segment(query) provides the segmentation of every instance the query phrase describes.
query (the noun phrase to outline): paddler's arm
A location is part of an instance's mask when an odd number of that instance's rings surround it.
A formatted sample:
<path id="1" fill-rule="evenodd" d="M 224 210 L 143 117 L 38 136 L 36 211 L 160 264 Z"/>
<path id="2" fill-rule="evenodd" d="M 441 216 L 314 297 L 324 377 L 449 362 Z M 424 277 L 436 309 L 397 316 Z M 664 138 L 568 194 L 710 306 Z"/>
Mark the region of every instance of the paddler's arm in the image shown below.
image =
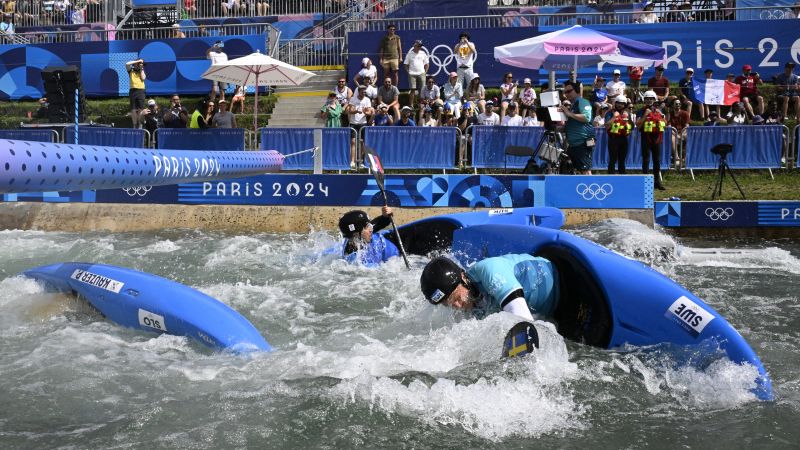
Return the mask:
<path id="1" fill-rule="evenodd" d="M 524 297 L 522 289 L 517 289 L 507 296 L 501 303 L 502 310 L 518 316 L 529 321 L 533 322 L 533 318 L 527 303 Z"/>
<path id="2" fill-rule="evenodd" d="M 376 232 L 381 230 L 387 227 L 392 223 L 390 218 L 393 213 L 391 207 L 385 206 L 382 209 L 382 215 L 372 220 L 371 222 L 373 225 L 373 231 Z"/>

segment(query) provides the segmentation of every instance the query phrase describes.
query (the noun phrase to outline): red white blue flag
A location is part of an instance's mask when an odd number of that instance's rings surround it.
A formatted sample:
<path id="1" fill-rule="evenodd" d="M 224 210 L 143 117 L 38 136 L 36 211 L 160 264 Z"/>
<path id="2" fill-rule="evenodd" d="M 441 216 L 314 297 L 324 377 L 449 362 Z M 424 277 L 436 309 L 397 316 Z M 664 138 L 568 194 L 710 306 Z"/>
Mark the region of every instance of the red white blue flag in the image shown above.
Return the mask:
<path id="1" fill-rule="evenodd" d="M 384 170 L 382 165 L 380 159 L 373 149 L 365 145 L 364 145 L 366 156 L 373 171 L 383 174 Z"/>
<path id="2" fill-rule="evenodd" d="M 699 79 L 693 76 L 692 85 L 693 100 L 704 104 L 713 105 L 731 105 L 740 100 L 740 86 L 735 83 L 723 80 L 709 79 Z"/>

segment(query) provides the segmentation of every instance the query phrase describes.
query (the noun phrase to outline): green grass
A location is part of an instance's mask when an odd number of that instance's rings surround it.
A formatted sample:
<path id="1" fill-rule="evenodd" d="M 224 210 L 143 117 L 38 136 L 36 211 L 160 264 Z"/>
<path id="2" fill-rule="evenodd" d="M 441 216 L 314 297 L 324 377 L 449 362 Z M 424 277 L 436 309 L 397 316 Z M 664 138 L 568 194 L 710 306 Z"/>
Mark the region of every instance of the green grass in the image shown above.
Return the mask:
<path id="1" fill-rule="evenodd" d="M 769 171 L 763 170 L 734 170 L 733 172 L 748 200 L 800 200 L 800 170 L 796 169 L 792 170 L 773 170 L 774 180 L 770 177 Z M 663 173 L 663 179 L 666 191 L 655 190 L 656 201 L 672 197 L 678 197 L 682 200 L 710 200 L 712 193 L 711 187 L 718 178 L 716 170 L 705 170 L 703 171 L 694 171 L 694 181 L 687 170 L 682 173 L 671 171 Z M 741 200 L 741 196 L 732 179 L 726 175 L 723 184 L 723 194 L 720 199 L 725 200 Z"/>

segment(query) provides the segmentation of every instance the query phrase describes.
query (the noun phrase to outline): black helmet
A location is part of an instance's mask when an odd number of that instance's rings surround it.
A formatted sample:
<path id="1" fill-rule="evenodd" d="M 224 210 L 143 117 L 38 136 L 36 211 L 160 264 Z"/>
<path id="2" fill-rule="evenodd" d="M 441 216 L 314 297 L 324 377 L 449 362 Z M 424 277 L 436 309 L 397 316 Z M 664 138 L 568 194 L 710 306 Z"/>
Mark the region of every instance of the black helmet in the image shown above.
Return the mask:
<path id="1" fill-rule="evenodd" d="M 433 304 L 439 304 L 445 299 L 455 290 L 457 286 L 463 282 L 462 277 L 463 269 L 451 260 L 445 257 L 437 257 L 430 261 L 423 270 L 420 280 L 421 289 L 426 299 Z"/>
<path id="2" fill-rule="evenodd" d="M 338 225 L 342 235 L 346 238 L 350 238 L 359 233 L 371 222 L 366 212 L 359 210 L 353 210 L 343 215 L 340 219 Z"/>

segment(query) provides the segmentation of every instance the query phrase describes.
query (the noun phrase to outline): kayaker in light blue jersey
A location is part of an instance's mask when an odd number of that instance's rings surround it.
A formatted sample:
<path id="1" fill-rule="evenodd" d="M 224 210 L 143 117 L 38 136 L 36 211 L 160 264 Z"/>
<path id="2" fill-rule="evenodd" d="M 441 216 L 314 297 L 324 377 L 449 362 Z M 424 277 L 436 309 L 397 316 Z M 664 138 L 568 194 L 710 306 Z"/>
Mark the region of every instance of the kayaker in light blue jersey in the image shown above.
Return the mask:
<path id="1" fill-rule="evenodd" d="M 351 211 L 342 216 L 339 221 L 339 228 L 344 238 L 342 245 L 342 257 L 349 262 L 356 263 L 369 267 L 373 267 L 386 261 L 392 257 L 399 256 L 399 252 L 395 244 L 388 240 L 383 235 L 374 233 L 388 226 L 391 222 L 390 217 L 393 213 L 391 207 L 383 206 L 382 215 L 372 220 L 368 216 L 364 211 L 358 210 Z"/>
<path id="2" fill-rule="evenodd" d="M 438 257 L 429 262 L 423 271 L 420 281 L 423 293 L 431 304 L 444 304 L 453 308 L 471 311 L 479 317 L 502 310 L 532 321 L 532 312 L 545 316 L 552 316 L 558 300 L 558 277 L 554 266 L 549 260 L 527 254 L 509 254 L 502 256 L 487 258 L 476 263 L 465 271 L 453 261 L 444 257 Z"/>

